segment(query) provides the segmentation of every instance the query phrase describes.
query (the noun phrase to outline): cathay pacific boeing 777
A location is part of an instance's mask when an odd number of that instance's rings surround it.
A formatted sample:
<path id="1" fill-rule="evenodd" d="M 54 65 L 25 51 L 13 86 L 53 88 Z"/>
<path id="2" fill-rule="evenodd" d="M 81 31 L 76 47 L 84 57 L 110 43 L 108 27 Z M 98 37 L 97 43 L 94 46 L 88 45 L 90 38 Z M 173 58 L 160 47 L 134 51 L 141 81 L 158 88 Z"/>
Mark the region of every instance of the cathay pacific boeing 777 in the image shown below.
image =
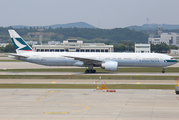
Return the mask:
<path id="1" fill-rule="evenodd" d="M 95 67 L 101 67 L 101 68 L 106 70 L 107 71 L 117 71 L 119 66 L 120 67 L 161 67 L 163 68 L 162 73 L 165 73 L 165 68 L 178 62 L 172 57 L 171 56 L 157 53 L 117 53 L 102 53 L 86 52 L 88 53 L 80 52 L 34 52 L 30 46 L 13 30 L 8 30 L 12 41 L 14 45 L 16 50 L 16 54 L 14 53 L 10 53 L 11 56 L 14 56 L 14 58 L 20 60 L 38 64 L 50 66 L 71 66 L 88 67 L 88 69 L 84 72 L 87 73 L 94 73 L 97 71 L 92 68 Z"/>

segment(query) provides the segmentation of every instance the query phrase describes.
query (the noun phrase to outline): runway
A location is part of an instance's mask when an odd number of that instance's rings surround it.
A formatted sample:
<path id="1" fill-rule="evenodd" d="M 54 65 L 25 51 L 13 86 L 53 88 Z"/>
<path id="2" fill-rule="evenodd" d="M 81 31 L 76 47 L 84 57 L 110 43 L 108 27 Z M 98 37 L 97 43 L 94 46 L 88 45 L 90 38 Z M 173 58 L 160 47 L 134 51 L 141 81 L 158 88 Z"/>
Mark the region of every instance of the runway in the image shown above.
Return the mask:
<path id="1" fill-rule="evenodd" d="M 114 93 L 95 91 L 91 89 L 38 89 L 0 89 L 0 119 L 3 120 L 39 120 L 58 120 L 56 119 L 64 120 L 95 120 L 178 120 L 179 107 L 179 96 L 175 95 L 174 90 L 129 90 L 131 89 L 125 90 L 121 89 Z"/>
<path id="2" fill-rule="evenodd" d="M 1 66 L 0 64 L 0 69 L 6 68 L 7 69 L 27 69 L 42 68 L 65 68 L 63 67 L 53 66 L 52 67 L 50 66 L 39 65 L 37 64 L 26 62 L 0 62 Z M 68 67 L 64 67 L 66 68 L 73 68 L 73 66 L 72 66 Z"/>
<path id="3" fill-rule="evenodd" d="M 97 73 L 99 72 L 95 73 L 91 73 L 77 72 L 7 72 L 3 71 L 5 72 L 0 72 L 0 75 L 112 75 L 127 76 L 179 76 L 179 73 L 163 73 L 165 74 L 161 73 L 137 73 L 133 72 L 135 73 L 131 72 L 105 72 L 99 73 L 101 72 Z"/>
<path id="4" fill-rule="evenodd" d="M 68 66 L 58 66 L 60 67 L 56 66 L 48 66 L 40 65 L 32 63 L 24 62 L 0 62 L 0 69 L 5 69 L 3 68 L 10 69 L 27 69 L 42 68 L 80 68 L 82 67 Z M 174 64 L 176 65 L 168 66 L 169 67 L 179 67 L 179 63 Z"/>
<path id="5" fill-rule="evenodd" d="M 80 79 L 82 80 L 78 79 L 0 79 L 0 84 L 6 84 L 4 83 L 15 84 L 99 84 L 97 83 L 104 84 L 150 84 L 167 85 L 175 85 L 176 83 L 176 81 L 174 80 L 101 80 L 99 83 L 98 79 Z"/>

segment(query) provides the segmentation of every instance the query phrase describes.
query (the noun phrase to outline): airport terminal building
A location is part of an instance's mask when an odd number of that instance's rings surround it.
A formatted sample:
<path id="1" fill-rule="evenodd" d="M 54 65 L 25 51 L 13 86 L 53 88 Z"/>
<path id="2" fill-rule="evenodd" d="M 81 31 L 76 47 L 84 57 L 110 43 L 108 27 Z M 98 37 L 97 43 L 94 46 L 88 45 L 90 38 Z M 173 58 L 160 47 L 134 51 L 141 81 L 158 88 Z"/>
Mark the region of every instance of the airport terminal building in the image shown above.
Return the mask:
<path id="1" fill-rule="evenodd" d="M 151 49 L 150 44 L 135 44 L 135 53 L 150 53 L 151 51 Z"/>
<path id="2" fill-rule="evenodd" d="M 70 39 L 63 41 L 63 43 L 62 44 L 48 45 L 33 45 L 32 47 L 34 51 L 39 52 L 112 52 L 114 51 L 113 46 L 114 45 L 106 45 L 103 43 L 83 43 L 83 41 L 79 41 L 75 39 Z"/>
<path id="3" fill-rule="evenodd" d="M 151 44 L 155 44 L 153 45 L 165 43 L 168 45 L 174 45 L 179 46 L 179 34 L 178 33 L 174 33 L 173 32 L 169 33 L 161 33 L 160 35 L 156 36 L 151 35 L 148 39 L 148 43 Z"/>

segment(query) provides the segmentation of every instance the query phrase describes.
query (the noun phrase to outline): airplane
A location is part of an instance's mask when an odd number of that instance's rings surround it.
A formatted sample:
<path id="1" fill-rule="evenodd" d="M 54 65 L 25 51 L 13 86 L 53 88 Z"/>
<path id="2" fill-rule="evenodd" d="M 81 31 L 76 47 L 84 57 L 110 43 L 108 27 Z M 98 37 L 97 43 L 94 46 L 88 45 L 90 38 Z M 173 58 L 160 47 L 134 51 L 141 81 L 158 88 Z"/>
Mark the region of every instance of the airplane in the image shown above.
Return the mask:
<path id="1" fill-rule="evenodd" d="M 9 55 L 14 56 L 14 59 L 16 59 L 37 64 L 49 66 L 73 66 L 84 67 L 88 67 L 88 69 L 84 71 L 86 72 L 84 73 L 96 73 L 95 69 L 92 68 L 97 67 L 101 67 L 101 68 L 106 70 L 107 71 L 117 71 L 119 66 L 120 67 L 161 67 L 163 68 L 162 73 L 165 73 L 165 69 L 168 66 L 178 63 L 176 62 L 178 61 L 171 56 L 163 54 L 155 53 L 120 53 L 116 52 L 108 53 L 98 53 L 90 52 L 86 53 L 82 52 L 35 52 L 21 37 L 15 30 L 8 30 L 9 33 L 12 41 L 16 50 L 16 53 L 9 53 Z"/>

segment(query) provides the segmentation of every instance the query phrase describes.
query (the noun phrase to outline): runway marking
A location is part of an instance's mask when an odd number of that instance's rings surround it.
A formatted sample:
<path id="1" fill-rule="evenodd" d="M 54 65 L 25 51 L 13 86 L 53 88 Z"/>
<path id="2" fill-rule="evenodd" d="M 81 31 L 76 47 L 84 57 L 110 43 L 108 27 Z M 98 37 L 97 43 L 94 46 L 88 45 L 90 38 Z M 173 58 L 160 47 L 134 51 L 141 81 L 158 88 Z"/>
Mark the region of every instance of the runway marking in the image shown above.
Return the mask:
<path id="1" fill-rule="evenodd" d="M 42 99 L 53 93 L 54 92 L 50 92 L 50 93 L 46 95 L 35 101 L 36 102 L 37 102 Z"/>
<path id="2" fill-rule="evenodd" d="M 73 75 L 71 73 L 68 75 Z"/>
<path id="3" fill-rule="evenodd" d="M 77 112 L 84 111 L 90 109 L 90 107 L 82 105 L 73 104 L 73 106 L 77 106 L 86 107 L 85 109 L 72 111 L 64 112 L 44 112 L 44 114 L 68 114 L 73 112 Z"/>
<path id="4" fill-rule="evenodd" d="M 140 84 L 140 82 L 137 82 L 137 84 Z"/>
<path id="5" fill-rule="evenodd" d="M 0 74 L 3 75 L 5 75 L 5 73 Z"/>
<path id="6" fill-rule="evenodd" d="M 52 82 L 52 84 L 56 83 L 57 82 Z"/>
<path id="7" fill-rule="evenodd" d="M 50 90 L 46 92 L 51 92 L 46 95 L 35 101 L 35 103 L 41 100 L 46 97 L 55 92 L 62 92 L 60 91 L 54 90 Z"/>
<path id="8" fill-rule="evenodd" d="M 72 112 L 77 112 L 84 111 L 90 109 L 90 107 L 82 105 L 73 105 L 76 106 L 86 107 L 86 109 L 79 110 L 73 111 L 69 111 Z"/>
<path id="9" fill-rule="evenodd" d="M 138 75 L 140 74 L 135 74 Z"/>
<path id="10" fill-rule="evenodd" d="M 46 112 L 43 114 L 68 114 L 68 112 Z"/>
<path id="11" fill-rule="evenodd" d="M 17 89 L 13 91 L 18 91 L 18 89 Z"/>
<path id="12" fill-rule="evenodd" d="M 179 98 L 177 96 L 176 98 L 179 100 Z"/>

